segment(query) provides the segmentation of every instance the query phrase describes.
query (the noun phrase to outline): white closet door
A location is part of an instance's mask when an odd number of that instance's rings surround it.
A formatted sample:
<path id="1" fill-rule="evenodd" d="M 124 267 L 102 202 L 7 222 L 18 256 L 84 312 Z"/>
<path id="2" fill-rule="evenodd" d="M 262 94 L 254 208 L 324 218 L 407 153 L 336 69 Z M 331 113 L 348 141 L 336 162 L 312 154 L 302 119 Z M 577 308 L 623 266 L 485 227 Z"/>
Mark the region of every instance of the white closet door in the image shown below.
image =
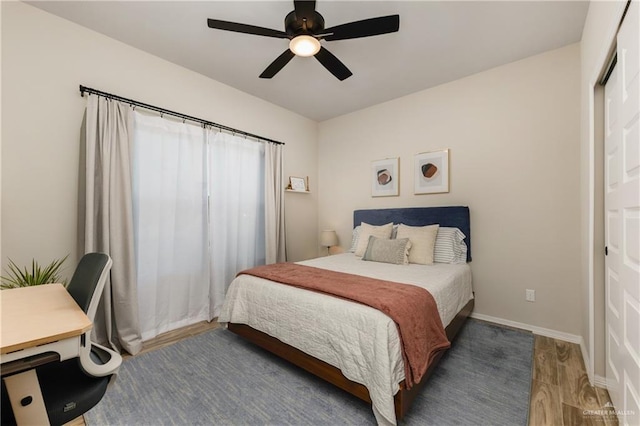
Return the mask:
<path id="1" fill-rule="evenodd" d="M 639 30 L 640 12 L 638 1 L 633 0 L 617 36 L 617 51 L 618 63 L 605 88 L 605 235 L 608 253 L 606 263 L 606 375 L 608 389 L 617 411 L 620 425 L 640 425 L 640 105 L 640 34 Z"/>

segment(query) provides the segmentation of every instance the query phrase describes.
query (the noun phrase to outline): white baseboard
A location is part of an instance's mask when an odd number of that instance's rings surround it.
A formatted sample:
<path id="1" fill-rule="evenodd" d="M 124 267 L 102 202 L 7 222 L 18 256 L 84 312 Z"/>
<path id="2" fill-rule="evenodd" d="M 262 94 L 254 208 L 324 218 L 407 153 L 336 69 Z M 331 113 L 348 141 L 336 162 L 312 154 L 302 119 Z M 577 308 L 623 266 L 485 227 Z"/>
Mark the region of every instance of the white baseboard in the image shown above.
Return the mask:
<path id="1" fill-rule="evenodd" d="M 593 383 L 596 386 L 607 389 L 607 385 L 606 378 L 602 376 L 598 375 L 595 375 Z"/>
<path id="2" fill-rule="evenodd" d="M 584 339 L 581 338 L 579 343 L 585 367 L 588 377 L 589 381 L 592 386 L 596 384 L 595 382 L 594 371 L 589 367 L 591 366 L 588 349 L 587 348 Z"/>
<path id="3" fill-rule="evenodd" d="M 527 324 L 499 318 L 477 313 L 472 313 L 471 317 L 481 320 L 495 323 L 507 326 L 530 331 L 535 334 L 581 345 L 582 340 L 581 336 L 545 328 L 535 326 Z"/>

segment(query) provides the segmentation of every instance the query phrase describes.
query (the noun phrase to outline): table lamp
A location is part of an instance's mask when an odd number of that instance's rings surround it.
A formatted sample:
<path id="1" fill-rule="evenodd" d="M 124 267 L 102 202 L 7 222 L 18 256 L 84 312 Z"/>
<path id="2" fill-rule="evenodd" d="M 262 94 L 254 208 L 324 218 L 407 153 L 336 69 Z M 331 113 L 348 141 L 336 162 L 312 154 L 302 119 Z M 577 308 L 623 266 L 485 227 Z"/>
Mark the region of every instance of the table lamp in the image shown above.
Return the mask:
<path id="1" fill-rule="evenodd" d="M 327 247 L 327 254 L 329 254 L 329 248 L 338 244 L 338 238 L 336 233 L 335 230 L 325 230 L 321 232 L 320 245 L 324 247 Z"/>

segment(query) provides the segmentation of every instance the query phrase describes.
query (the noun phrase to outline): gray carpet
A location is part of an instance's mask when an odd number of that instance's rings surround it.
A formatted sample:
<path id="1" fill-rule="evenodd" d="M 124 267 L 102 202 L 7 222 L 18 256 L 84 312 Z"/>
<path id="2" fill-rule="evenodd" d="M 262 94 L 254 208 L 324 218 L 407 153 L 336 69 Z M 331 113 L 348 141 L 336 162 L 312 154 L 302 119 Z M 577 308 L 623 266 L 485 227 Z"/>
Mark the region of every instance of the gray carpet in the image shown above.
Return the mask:
<path id="1" fill-rule="evenodd" d="M 370 406 L 337 388 L 246 342 L 227 330 L 218 329 L 125 361 L 116 381 L 99 404 L 84 416 L 88 425 L 372 425 L 376 422 Z M 415 401 L 402 425 L 526 425 L 527 421 L 534 335 L 513 330 L 470 319 L 465 325 L 453 346 L 445 355 L 436 371 Z"/>

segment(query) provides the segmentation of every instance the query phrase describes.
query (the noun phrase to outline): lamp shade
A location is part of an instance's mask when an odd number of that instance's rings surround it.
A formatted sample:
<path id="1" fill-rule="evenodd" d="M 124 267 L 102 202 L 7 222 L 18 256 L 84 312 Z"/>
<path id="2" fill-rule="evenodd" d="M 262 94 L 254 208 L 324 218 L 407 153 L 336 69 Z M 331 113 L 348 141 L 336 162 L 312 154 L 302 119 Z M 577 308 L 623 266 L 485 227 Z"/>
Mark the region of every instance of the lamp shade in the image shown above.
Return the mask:
<path id="1" fill-rule="evenodd" d="M 321 246 L 328 247 L 334 246 L 338 244 L 338 238 L 336 232 L 333 230 L 325 230 L 321 232 L 320 244 Z"/>

